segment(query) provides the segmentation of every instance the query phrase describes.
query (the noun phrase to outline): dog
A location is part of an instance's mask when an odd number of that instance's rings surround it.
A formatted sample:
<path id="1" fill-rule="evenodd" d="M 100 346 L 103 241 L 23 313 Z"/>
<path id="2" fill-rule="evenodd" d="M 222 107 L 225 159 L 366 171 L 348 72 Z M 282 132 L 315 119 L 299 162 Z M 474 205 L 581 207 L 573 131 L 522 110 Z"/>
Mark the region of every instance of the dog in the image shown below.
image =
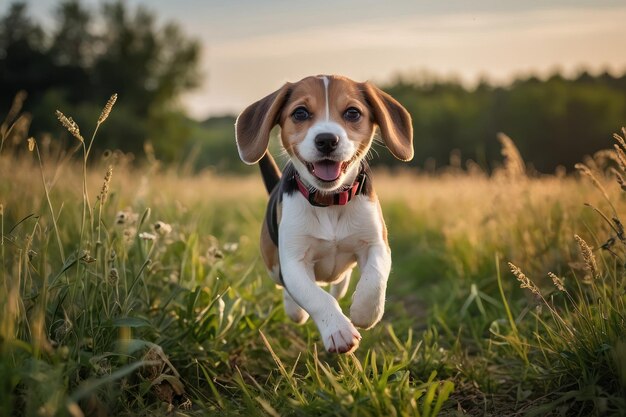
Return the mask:
<path id="1" fill-rule="evenodd" d="M 348 353 L 358 348 L 361 336 L 356 327 L 368 330 L 381 320 L 384 312 L 386 286 L 391 267 L 391 254 L 387 238 L 387 231 L 366 159 L 377 127 L 388 150 L 399 160 L 408 161 L 413 158 L 413 133 L 411 117 L 407 110 L 393 98 L 369 82 L 360 83 L 338 75 L 310 76 L 294 83 L 287 83 L 278 90 L 245 108 L 235 121 L 236 141 L 240 158 L 247 164 L 259 163 L 265 187 L 270 195 L 260 240 L 262 258 L 271 276 L 283 289 L 284 306 L 287 316 L 301 325 L 311 316 L 319 330 L 327 352 Z M 277 124 L 280 128 L 280 138 L 289 160 L 282 174 L 268 150 L 270 133 Z M 349 318 L 344 315 L 337 301 L 346 294 L 353 268 L 358 265 L 361 275 L 353 295 Z M 318 285 L 331 284 L 329 293 Z"/>

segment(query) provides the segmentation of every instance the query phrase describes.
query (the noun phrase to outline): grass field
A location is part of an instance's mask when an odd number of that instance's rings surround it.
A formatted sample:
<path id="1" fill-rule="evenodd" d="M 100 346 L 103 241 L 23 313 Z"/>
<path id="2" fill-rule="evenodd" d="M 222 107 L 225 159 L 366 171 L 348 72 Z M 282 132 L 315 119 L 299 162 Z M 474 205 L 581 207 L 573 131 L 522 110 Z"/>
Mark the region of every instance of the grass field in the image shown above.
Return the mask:
<path id="1" fill-rule="evenodd" d="M 581 176 L 527 176 L 512 144 L 505 141 L 503 168 L 489 177 L 476 168 L 451 167 L 435 175 L 377 172 L 374 178 L 389 230 L 393 261 L 384 321 L 363 335 L 362 346 L 353 354 L 340 356 L 325 353 L 313 322 L 296 327 L 282 311 L 281 295 L 263 269 L 257 242 L 266 199 L 259 177 L 223 177 L 210 172 L 192 176 L 183 169 L 162 168 L 148 148 L 146 162 L 138 163 L 116 151 L 86 162 L 90 138 L 78 143 L 75 155 L 64 154 L 49 140 L 12 142 L 4 124 L 0 154 L 1 291 L 0 300 L 0 415 L 54 416 L 59 415 L 349 415 L 353 416 L 436 415 L 626 415 L 626 370 L 624 232 L 619 217 L 624 211 L 624 197 L 610 168 L 624 176 L 623 151 L 587 160 L 588 173 Z M 348 297 L 340 303 L 346 310 L 351 302 Z"/>

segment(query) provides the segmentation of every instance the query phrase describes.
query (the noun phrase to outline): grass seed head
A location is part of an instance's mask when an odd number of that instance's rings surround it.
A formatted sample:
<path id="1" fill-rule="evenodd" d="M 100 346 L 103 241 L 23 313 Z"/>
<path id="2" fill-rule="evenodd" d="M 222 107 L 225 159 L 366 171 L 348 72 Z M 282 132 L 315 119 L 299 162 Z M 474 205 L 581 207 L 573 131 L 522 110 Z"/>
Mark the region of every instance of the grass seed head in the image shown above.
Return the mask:
<path id="1" fill-rule="evenodd" d="M 109 99 L 105 105 L 98 120 L 97 124 L 99 125 L 103 123 L 108 117 L 117 99 L 117 94 L 113 94 Z"/>
<path id="2" fill-rule="evenodd" d="M 615 153 L 616 160 L 623 171 L 626 171 L 626 154 L 625 154 L 623 149 L 617 145 L 614 145 Z"/>
<path id="3" fill-rule="evenodd" d="M 574 236 L 579 246 L 582 255 L 586 265 L 586 269 L 590 272 L 592 276 L 596 278 L 599 277 L 598 269 L 595 257 L 591 248 L 584 239 L 577 235 Z"/>
<path id="4" fill-rule="evenodd" d="M 498 133 L 497 137 L 501 144 L 501 153 L 504 158 L 504 165 L 505 171 L 510 178 L 521 178 L 525 176 L 526 172 L 525 164 L 518 149 L 510 137 L 503 133 Z"/>
<path id="5" fill-rule="evenodd" d="M 592 170 L 586 165 L 582 163 L 578 163 L 574 165 L 576 169 L 589 178 L 596 187 L 603 195 L 606 200 L 611 201 L 606 190 L 602 184 L 597 178 L 594 174 Z"/>
<path id="6" fill-rule="evenodd" d="M 30 137 L 27 139 L 28 147 L 29 152 L 33 152 L 35 148 L 35 139 L 32 137 Z"/>
<path id="7" fill-rule="evenodd" d="M 84 143 L 84 140 L 80 132 L 79 128 L 77 124 L 71 117 L 67 117 L 60 111 L 56 109 L 56 114 L 58 119 L 61 123 L 75 138 Z"/>
<path id="8" fill-rule="evenodd" d="M 116 268 L 111 268 L 109 272 L 108 279 L 109 284 L 114 285 L 118 282 L 119 278 L 119 276 L 118 272 Z"/>
<path id="9" fill-rule="evenodd" d="M 615 177 L 617 182 L 622 190 L 622 191 L 626 191 L 626 183 L 624 180 L 624 179 L 618 170 L 612 167 L 611 166 L 610 170 L 613 174 Z"/>
<path id="10" fill-rule="evenodd" d="M 100 202 L 100 204 L 104 204 L 108 195 L 110 180 L 111 182 L 113 168 L 110 164 L 105 175 L 103 185 L 100 194 L 98 198 Z"/>
<path id="11" fill-rule="evenodd" d="M 622 131 L 624 135 L 624 137 L 620 136 L 618 133 L 614 133 L 613 136 L 613 137 L 619 144 L 622 148 L 626 150 L 626 140 L 625 142 L 626 134 L 626 128 L 622 128 Z"/>
<path id="12" fill-rule="evenodd" d="M 6 118 L 7 125 L 14 121 L 14 120 L 19 114 L 23 107 L 23 105 L 27 97 L 26 91 L 20 89 L 15 96 Z M 4 133 L 6 132 L 1 132 Z"/>
<path id="13" fill-rule="evenodd" d="M 520 288 L 525 288 L 529 289 L 532 293 L 536 295 L 540 295 L 540 292 L 538 288 L 521 270 L 521 269 L 516 266 L 512 263 L 508 262 L 509 267 L 511 271 L 516 278 L 520 283 Z"/>
<path id="14" fill-rule="evenodd" d="M 564 292 L 566 291 L 564 285 L 564 281 L 555 274 L 551 272 L 548 272 L 548 276 L 551 278 L 553 283 L 558 290 Z"/>

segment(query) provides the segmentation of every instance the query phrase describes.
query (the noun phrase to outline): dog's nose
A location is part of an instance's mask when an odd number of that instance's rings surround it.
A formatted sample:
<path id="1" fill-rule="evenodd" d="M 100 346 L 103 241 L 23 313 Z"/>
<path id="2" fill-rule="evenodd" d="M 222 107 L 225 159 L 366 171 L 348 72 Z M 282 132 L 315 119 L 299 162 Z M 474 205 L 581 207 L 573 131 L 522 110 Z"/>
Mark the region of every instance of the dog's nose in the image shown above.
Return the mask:
<path id="1" fill-rule="evenodd" d="M 337 148 L 339 142 L 339 138 L 337 135 L 330 133 L 319 133 L 315 138 L 315 145 L 317 150 L 325 154 L 329 154 Z"/>

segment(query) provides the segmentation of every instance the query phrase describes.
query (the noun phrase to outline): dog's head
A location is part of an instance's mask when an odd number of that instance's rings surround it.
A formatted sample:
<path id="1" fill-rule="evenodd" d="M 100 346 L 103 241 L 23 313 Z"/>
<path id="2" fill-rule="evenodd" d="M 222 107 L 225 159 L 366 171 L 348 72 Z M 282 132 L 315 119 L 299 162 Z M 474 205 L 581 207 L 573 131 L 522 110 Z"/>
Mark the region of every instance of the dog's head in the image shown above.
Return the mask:
<path id="1" fill-rule="evenodd" d="M 376 126 L 380 128 L 381 137 L 393 155 L 400 160 L 409 161 L 413 156 L 411 117 L 407 111 L 393 98 L 368 82 L 360 83 L 338 76 L 317 76 L 305 78 L 295 83 L 288 83 L 278 90 L 246 108 L 239 116 L 236 123 L 236 138 L 240 157 L 245 163 L 254 164 L 264 155 L 268 147 L 270 132 L 276 124 L 280 125 L 282 144 L 301 178 L 310 185 L 322 191 L 330 192 L 351 183 L 358 172 L 360 162 L 366 155 L 371 145 Z"/>

